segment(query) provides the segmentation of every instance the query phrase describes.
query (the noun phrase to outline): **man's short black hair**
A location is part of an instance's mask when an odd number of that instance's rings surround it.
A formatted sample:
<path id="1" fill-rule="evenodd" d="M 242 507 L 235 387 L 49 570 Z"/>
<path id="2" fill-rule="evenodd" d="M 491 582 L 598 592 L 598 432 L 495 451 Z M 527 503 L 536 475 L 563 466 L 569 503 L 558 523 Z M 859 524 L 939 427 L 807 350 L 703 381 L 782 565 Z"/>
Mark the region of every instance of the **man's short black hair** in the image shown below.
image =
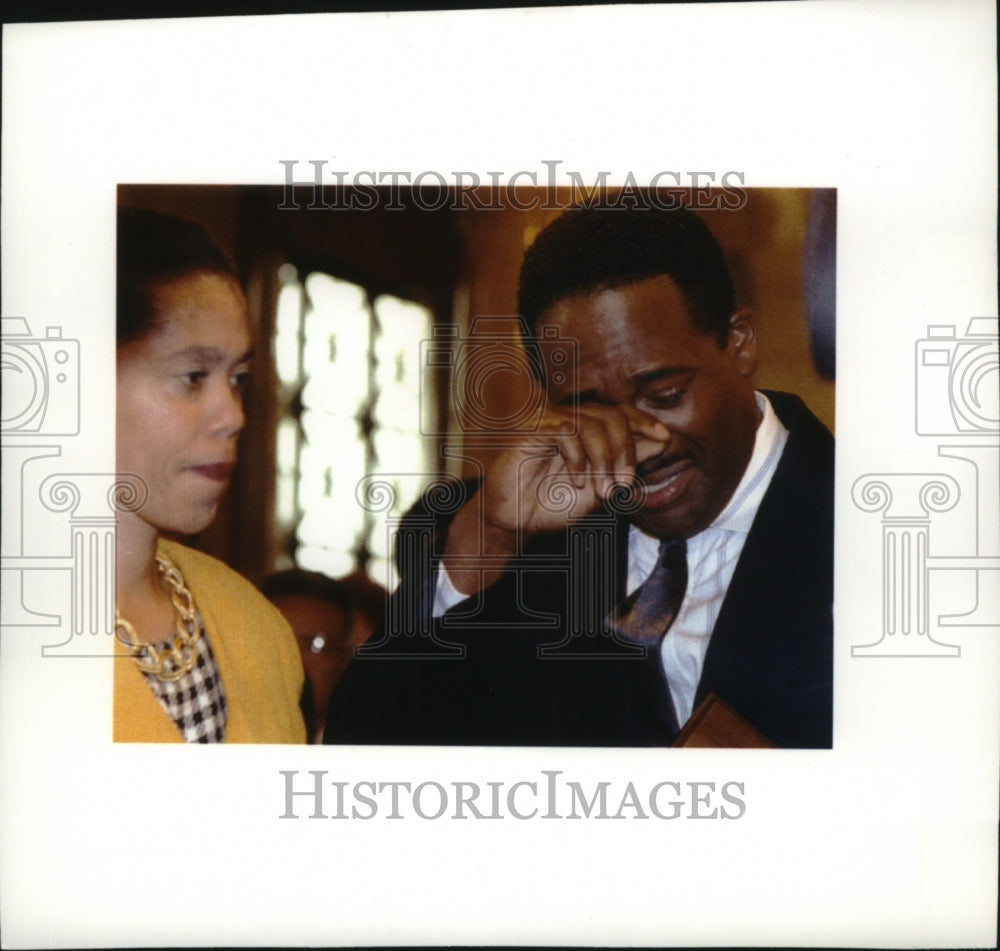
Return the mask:
<path id="1" fill-rule="evenodd" d="M 544 311 L 568 297 L 614 288 L 663 275 L 669 276 L 682 292 L 695 327 L 715 337 L 724 347 L 734 306 L 733 283 L 723 252 L 703 220 L 687 208 L 668 210 L 635 208 L 605 209 L 582 207 L 567 211 L 541 231 L 525 255 L 520 274 L 518 301 L 519 313 L 533 331 Z"/>

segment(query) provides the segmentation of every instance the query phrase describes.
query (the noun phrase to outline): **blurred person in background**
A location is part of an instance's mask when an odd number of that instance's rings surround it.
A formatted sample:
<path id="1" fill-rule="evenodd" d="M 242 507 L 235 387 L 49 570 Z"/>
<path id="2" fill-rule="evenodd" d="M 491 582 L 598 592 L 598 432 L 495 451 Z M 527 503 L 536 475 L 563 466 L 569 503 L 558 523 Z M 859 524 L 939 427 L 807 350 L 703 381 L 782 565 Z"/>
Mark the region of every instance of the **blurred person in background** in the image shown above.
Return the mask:
<path id="1" fill-rule="evenodd" d="M 386 590 L 359 571 L 335 580 L 321 573 L 297 569 L 290 569 L 270 576 L 261 586 L 262 592 L 283 614 L 296 636 L 306 676 L 302 705 L 310 743 L 322 743 L 327 717 L 327 709 L 333 691 L 354 655 L 354 649 L 367 641 L 384 616 Z"/>

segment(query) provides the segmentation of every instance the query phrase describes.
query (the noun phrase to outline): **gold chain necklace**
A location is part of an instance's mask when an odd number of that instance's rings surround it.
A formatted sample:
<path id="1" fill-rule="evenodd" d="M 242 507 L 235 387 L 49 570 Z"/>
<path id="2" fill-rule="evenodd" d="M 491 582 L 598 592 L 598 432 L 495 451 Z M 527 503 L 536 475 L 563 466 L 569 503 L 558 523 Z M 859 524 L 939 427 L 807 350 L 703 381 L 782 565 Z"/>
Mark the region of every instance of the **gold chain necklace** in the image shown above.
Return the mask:
<path id="1" fill-rule="evenodd" d="M 170 588 L 170 598 L 176 613 L 176 636 L 165 645 L 158 647 L 148 643 L 138 642 L 134 626 L 119 615 L 116 606 L 116 635 L 141 670 L 156 677 L 160 682 L 173 683 L 179 681 L 195 666 L 198 656 L 197 644 L 201 630 L 197 618 L 193 598 L 178 569 L 166 559 L 157 555 L 156 560 L 160 575 Z"/>

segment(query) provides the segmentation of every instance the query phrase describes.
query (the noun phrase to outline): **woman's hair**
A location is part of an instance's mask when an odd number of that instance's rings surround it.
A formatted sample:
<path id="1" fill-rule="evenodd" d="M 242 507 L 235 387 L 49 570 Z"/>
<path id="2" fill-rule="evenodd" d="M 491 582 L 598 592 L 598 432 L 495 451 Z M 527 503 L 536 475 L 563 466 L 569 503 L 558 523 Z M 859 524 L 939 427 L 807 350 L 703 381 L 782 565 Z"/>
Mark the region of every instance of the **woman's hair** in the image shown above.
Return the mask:
<path id="1" fill-rule="evenodd" d="M 201 273 L 217 274 L 238 282 L 236 272 L 228 259 L 201 226 L 192 221 L 146 210 L 119 208 L 117 223 L 117 293 L 116 326 L 118 347 L 144 338 L 156 329 L 157 315 L 153 306 L 153 295 L 157 287 L 175 280 Z"/>

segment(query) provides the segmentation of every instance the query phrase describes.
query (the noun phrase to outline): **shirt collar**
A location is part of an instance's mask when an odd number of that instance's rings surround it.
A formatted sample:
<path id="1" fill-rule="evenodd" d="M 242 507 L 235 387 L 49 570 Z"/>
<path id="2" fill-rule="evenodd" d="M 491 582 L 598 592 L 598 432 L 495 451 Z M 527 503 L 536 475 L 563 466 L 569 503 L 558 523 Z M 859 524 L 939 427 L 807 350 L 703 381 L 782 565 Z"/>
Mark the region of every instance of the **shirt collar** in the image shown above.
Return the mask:
<path id="1" fill-rule="evenodd" d="M 764 495 L 776 469 L 788 438 L 788 431 L 781 423 L 767 398 L 761 393 L 755 392 L 756 401 L 763 416 L 756 431 L 754 446 L 750 460 L 740 482 L 726 506 L 709 527 L 711 529 L 748 533 Z"/>

